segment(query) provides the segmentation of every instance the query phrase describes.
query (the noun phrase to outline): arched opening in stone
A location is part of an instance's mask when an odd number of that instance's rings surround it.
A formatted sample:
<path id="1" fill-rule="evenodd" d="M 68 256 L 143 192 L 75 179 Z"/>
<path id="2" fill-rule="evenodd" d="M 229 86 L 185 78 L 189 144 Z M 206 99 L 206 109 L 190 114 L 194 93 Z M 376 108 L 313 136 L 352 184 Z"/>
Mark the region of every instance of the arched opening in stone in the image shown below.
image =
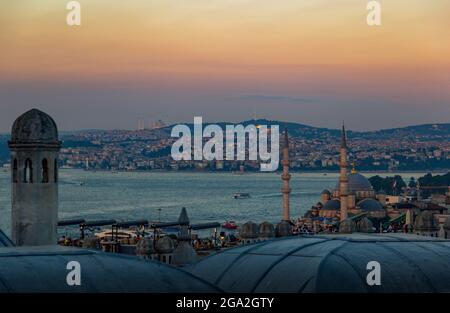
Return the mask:
<path id="1" fill-rule="evenodd" d="M 49 172 L 48 163 L 47 159 L 43 159 L 42 162 L 42 169 L 41 167 L 42 173 L 42 183 L 48 183 L 49 181 Z"/>
<path id="2" fill-rule="evenodd" d="M 26 159 L 25 163 L 24 174 L 24 183 L 33 183 L 33 173 L 32 162 L 30 159 Z"/>
<path id="3" fill-rule="evenodd" d="M 17 183 L 18 181 L 18 163 L 17 159 L 14 159 L 13 164 L 13 168 L 12 177 L 13 183 Z"/>
<path id="4" fill-rule="evenodd" d="M 54 161 L 54 182 L 57 183 L 58 181 L 58 162 L 56 158 Z"/>

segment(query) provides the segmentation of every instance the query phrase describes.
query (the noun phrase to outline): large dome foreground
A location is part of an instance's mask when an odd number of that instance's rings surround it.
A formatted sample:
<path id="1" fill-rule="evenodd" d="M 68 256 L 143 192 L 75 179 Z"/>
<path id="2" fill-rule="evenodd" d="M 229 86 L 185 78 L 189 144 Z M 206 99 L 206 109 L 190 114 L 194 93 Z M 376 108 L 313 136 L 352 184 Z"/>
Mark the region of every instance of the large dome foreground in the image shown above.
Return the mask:
<path id="1" fill-rule="evenodd" d="M 11 142 L 16 144 L 39 143 L 59 143 L 57 126 L 54 120 L 47 114 L 37 109 L 31 109 L 17 118 L 13 125 L 11 135 Z"/>
<path id="2" fill-rule="evenodd" d="M 338 292 L 345 293 L 409 293 L 432 292 L 450 292 L 450 241 L 402 234 L 391 234 L 387 235 L 375 234 L 370 235 L 362 234 L 294 237 L 269 241 L 227 250 L 209 257 L 190 267 L 189 271 L 198 277 L 202 278 L 226 292 L 245 293 L 310 293 L 319 292 L 334 293 Z M 365 280 L 369 272 L 366 268 L 370 261 L 378 261 L 381 267 L 381 286 L 369 286 Z"/>

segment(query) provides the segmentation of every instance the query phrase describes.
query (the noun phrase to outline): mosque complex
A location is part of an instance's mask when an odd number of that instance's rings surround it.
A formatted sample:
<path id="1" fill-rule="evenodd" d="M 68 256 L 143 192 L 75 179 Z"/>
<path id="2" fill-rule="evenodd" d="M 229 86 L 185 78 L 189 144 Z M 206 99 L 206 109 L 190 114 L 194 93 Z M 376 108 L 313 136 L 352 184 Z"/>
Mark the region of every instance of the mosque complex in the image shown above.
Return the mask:
<path id="1" fill-rule="evenodd" d="M 247 222 L 239 228 L 239 238 L 236 246 L 213 247 L 207 257 L 201 257 L 194 248 L 191 231 L 196 228 L 190 223 L 186 209 L 182 209 L 178 221 L 163 226 L 177 226 L 178 233 L 176 237 L 156 233 L 151 237 L 143 235 L 119 240 L 119 225 L 125 228 L 135 223 L 115 223 L 107 238 L 83 238 L 76 247 L 57 245 L 58 209 L 58 154 L 61 147 L 56 122 L 46 113 L 34 109 L 25 113 L 14 122 L 9 145 L 11 151 L 12 217 L 10 238 L 0 230 L 0 292 L 246 292 L 450 292 L 450 217 L 445 206 L 424 202 L 418 197 L 403 203 L 388 202 L 385 192 L 375 192 L 369 181 L 353 167 L 349 174 L 347 136 L 343 126 L 340 150 L 340 174 L 336 189 L 322 192 L 319 202 L 300 219 L 291 221 L 290 208 L 289 138 L 286 130 L 283 135 L 281 187 L 282 199 L 281 221 L 277 224 Z M 81 264 L 85 283 L 75 287 L 66 284 L 67 263 L 75 260 Z M 367 263 L 377 261 L 383 268 L 383 285 L 368 286 L 365 279 Z M 386 232 L 387 226 L 394 230 L 393 225 L 400 225 L 399 232 Z M 137 225 L 145 225 L 149 223 L 140 221 Z M 125 229 L 120 234 L 132 233 Z M 155 229 L 164 225 L 152 225 Z"/>

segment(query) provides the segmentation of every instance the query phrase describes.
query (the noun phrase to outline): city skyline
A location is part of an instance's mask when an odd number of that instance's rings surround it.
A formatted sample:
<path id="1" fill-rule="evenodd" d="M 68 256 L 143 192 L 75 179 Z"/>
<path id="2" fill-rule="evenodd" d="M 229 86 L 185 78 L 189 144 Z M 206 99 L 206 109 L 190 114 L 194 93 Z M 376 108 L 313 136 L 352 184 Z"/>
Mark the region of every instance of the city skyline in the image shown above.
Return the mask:
<path id="1" fill-rule="evenodd" d="M 120 3 L 107 6 L 100 1 L 81 1 L 82 26 L 70 27 L 65 22 L 67 11 L 63 2 L 52 0 L 2 3 L 0 41 L 2 48 L 0 62 L 0 102 L 3 109 L 0 118 L 0 132 L 8 131 L 15 116 L 34 107 L 49 113 L 57 120 L 62 130 L 89 129 L 134 129 L 142 116 L 174 123 L 189 121 L 197 115 L 209 121 L 238 121 L 258 117 L 295 122 L 320 127 L 338 128 L 343 119 L 351 130 L 371 130 L 450 121 L 450 93 L 449 68 L 450 40 L 447 34 L 450 24 L 446 17 L 450 4 L 443 0 L 424 3 L 418 0 L 408 1 L 382 2 L 382 26 L 371 27 L 366 24 L 366 2 L 354 0 L 336 2 L 321 0 L 312 2 L 286 1 L 215 1 L 197 0 L 186 3 L 179 1 L 134 2 L 132 6 Z"/>

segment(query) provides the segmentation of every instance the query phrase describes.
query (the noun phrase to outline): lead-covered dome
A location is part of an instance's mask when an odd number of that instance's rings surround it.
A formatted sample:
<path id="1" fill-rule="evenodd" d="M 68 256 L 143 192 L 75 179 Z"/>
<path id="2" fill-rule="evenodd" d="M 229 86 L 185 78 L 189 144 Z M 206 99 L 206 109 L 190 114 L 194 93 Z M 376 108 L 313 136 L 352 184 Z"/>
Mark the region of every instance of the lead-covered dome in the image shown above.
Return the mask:
<path id="1" fill-rule="evenodd" d="M 378 201 L 374 199 L 368 198 L 366 198 L 359 202 L 357 205 L 361 210 L 365 212 L 378 211 L 384 211 L 384 208 L 382 204 Z"/>
<path id="2" fill-rule="evenodd" d="M 287 237 L 224 250 L 204 258 L 199 262 L 184 269 L 216 286 L 225 292 L 236 293 L 364 293 L 401 293 L 450 292 L 450 273 L 449 269 L 450 241 L 436 238 L 394 233 L 384 234 L 359 234 L 346 235 L 324 235 Z M 366 278 L 368 273 L 367 264 L 375 260 L 381 264 L 382 285 L 378 286 L 368 286 Z"/>
<path id="3" fill-rule="evenodd" d="M 13 125 L 11 135 L 11 143 L 19 144 L 36 143 L 59 143 L 57 126 L 54 120 L 47 114 L 37 109 L 31 109 L 17 118 Z"/>
<path id="4" fill-rule="evenodd" d="M 340 210 L 340 200 L 336 199 L 328 200 L 321 210 Z"/>
<path id="5" fill-rule="evenodd" d="M 352 174 L 348 174 L 348 191 L 351 192 L 372 191 L 373 191 L 373 188 L 370 182 L 366 177 L 359 173 L 350 173 Z M 336 190 L 339 190 L 339 181 L 336 186 Z"/>

